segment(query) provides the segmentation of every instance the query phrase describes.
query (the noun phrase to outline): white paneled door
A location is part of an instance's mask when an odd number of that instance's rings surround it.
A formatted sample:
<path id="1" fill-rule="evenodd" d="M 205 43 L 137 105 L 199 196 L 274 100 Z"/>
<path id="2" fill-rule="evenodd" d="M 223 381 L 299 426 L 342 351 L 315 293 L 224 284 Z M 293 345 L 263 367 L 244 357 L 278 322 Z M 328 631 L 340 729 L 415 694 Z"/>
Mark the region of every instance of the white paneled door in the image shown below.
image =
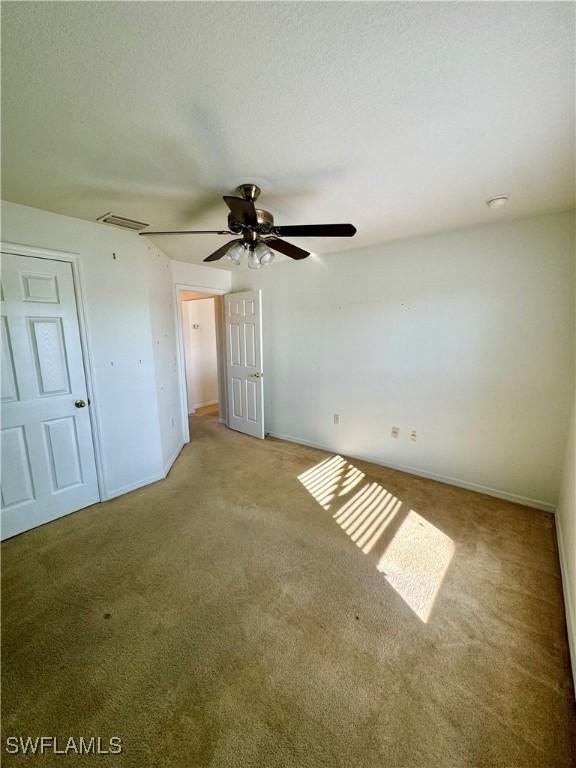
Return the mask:
<path id="1" fill-rule="evenodd" d="M 261 290 L 230 294 L 225 295 L 226 368 L 228 403 L 228 426 L 236 430 L 258 438 L 264 438 L 263 374 L 262 355 Z"/>
<path id="2" fill-rule="evenodd" d="M 71 264 L 67 262 L 7 254 L 2 257 L 1 298 L 2 367 L 1 384 L 1 534 L 4 539 L 99 501 L 92 433 Z"/>

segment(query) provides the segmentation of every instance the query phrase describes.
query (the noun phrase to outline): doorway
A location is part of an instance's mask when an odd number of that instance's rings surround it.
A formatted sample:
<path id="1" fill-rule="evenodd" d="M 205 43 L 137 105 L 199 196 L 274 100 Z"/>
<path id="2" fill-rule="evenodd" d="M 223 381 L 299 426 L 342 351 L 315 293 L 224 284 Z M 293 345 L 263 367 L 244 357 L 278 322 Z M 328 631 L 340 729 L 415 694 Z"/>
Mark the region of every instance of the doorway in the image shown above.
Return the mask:
<path id="1" fill-rule="evenodd" d="M 262 356 L 262 294 L 261 289 L 236 293 L 227 293 L 223 290 L 175 284 L 175 308 L 178 339 L 177 366 L 180 383 L 180 396 L 184 442 L 190 441 L 190 419 L 206 417 L 214 419 L 237 431 L 261 439 L 265 437 Z M 214 350 L 217 369 L 217 402 L 214 402 L 213 371 Z M 199 309 L 196 305 L 211 299 L 213 310 Z M 210 362 L 207 371 L 203 371 L 203 363 L 207 358 Z M 207 388 L 196 386 L 199 379 L 207 384 Z M 214 331 L 212 331 L 212 317 L 214 321 Z"/>
<path id="2" fill-rule="evenodd" d="M 218 333 L 219 335 L 219 316 L 221 299 L 217 296 L 199 291 L 189 290 L 180 290 L 179 295 L 179 308 L 181 321 L 183 357 L 185 380 L 185 400 L 188 420 L 207 417 L 221 421 L 225 421 L 222 405 Z"/>

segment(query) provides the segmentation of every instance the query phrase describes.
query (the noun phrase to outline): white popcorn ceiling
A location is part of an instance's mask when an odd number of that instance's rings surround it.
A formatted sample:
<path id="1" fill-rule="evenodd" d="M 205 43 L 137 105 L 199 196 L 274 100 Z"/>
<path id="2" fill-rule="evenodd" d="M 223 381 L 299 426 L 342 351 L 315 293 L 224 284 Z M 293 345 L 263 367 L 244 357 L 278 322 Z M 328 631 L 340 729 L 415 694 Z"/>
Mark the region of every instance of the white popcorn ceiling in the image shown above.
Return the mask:
<path id="1" fill-rule="evenodd" d="M 572 207 L 574 198 L 574 6 L 570 3 L 543 2 L 479 3 L 182 2 L 54 3 L 16 2 L 3 4 L 3 197 L 8 200 L 90 220 L 110 211 L 164 228 L 222 228 L 228 210 L 216 199 L 242 181 L 257 181 L 263 189 L 260 205 L 274 212 L 277 224 L 352 222 L 359 228 L 354 240 L 293 240 L 319 253 Z M 224 241 L 219 237 L 156 238 L 156 243 L 172 258 L 198 263 Z M 491 212 L 484 201 L 502 193 L 511 197 L 508 207 Z"/>

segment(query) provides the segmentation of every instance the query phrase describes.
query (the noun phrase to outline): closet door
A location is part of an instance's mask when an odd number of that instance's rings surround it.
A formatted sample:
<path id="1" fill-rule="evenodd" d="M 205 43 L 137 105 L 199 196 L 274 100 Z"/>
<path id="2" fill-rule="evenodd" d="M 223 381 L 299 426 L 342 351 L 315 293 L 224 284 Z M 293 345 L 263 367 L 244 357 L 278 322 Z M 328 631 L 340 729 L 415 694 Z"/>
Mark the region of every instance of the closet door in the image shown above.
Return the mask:
<path id="1" fill-rule="evenodd" d="M 1 534 L 4 539 L 99 501 L 93 441 L 71 263 L 4 253 L 2 257 L 1 302 L 1 345 L 2 365 L 1 388 Z"/>

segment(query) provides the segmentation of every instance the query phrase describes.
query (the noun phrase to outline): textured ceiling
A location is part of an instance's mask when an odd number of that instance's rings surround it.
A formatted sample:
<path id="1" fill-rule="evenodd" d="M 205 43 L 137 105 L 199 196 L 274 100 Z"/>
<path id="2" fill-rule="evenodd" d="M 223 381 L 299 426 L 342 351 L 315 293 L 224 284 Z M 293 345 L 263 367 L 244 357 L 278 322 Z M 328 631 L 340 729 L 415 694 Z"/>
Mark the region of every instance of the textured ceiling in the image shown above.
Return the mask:
<path id="1" fill-rule="evenodd" d="M 117 2 L 6 2 L 2 4 L 3 196 L 9 200 L 91 220 L 109 211 L 160 226 L 222 228 L 227 210 L 216 198 L 243 181 L 258 181 L 264 189 L 260 204 L 274 212 L 277 224 L 351 222 L 359 228 L 354 240 L 294 241 L 318 253 L 573 206 L 574 66 L 574 5 L 554 2 L 370 3 Z M 196 262 L 223 242 L 218 237 L 158 238 L 157 243 L 173 258 Z M 483 201 L 496 194 L 509 194 L 512 202 L 505 209 L 489 211 Z"/>

